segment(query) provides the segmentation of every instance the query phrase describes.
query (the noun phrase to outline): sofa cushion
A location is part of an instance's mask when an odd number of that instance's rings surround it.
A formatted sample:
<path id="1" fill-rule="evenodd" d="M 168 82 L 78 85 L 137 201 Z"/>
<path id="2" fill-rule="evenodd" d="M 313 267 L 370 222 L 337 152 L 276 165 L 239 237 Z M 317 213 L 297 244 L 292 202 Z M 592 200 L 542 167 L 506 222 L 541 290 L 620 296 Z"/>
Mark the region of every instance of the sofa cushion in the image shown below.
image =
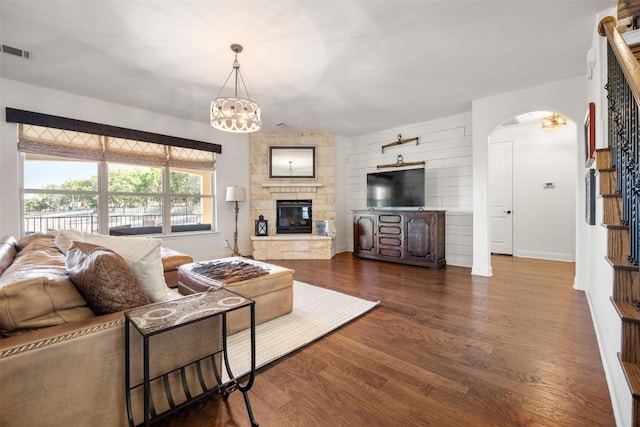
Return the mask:
<path id="1" fill-rule="evenodd" d="M 161 256 L 164 272 L 176 269 L 180 266 L 189 263 L 193 263 L 193 258 L 188 255 L 174 250 L 166 247 L 161 247 Z"/>
<path id="2" fill-rule="evenodd" d="M 161 256 L 164 272 L 164 279 L 168 287 L 173 288 L 178 287 L 178 272 L 177 268 L 181 265 L 193 262 L 193 258 L 190 256 L 168 248 L 161 247 Z"/>
<path id="3" fill-rule="evenodd" d="M 110 236 L 83 232 L 82 241 L 99 245 L 112 250 L 124 258 L 135 274 L 144 291 L 151 302 L 158 302 L 168 300 L 167 287 L 164 278 L 164 270 L 160 254 L 161 241 L 149 238 L 132 237 Z"/>
<path id="4" fill-rule="evenodd" d="M 7 269 L 14 259 L 17 254 L 16 239 L 12 236 L 4 236 L 0 241 L 0 275 Z"/>
<path id="5" fill-rule="evenodd" d="M 86 319 L 95 316 L 66 273 L 64 256 L 54 244 L 54 236 L 39 234 L 18 241 L 24 245 L 22 250 L 17 254 L 13 262 L 0 277 L 0 334 L 5 335 L 21 334 L 33 329 L 43 328 Z"/>
<path id="6" fill-rule="evenodd" d="M 66 267 L 72 281 L 79 290 L 95 314 L 99 315 L 122 311 L 139 306 L 148 304 L 149 300 L 138 282 L 134 273 L 123 258 L 116 253 L 104 247 L 88 243 L 74 241 L 69 248 L 66 257 Z"/>
<path id="7" fill-rule="evenodd" d="M 43 247 L 50 248 L 56 250 L 55 245 L 52 246 L 51 243 L 55 235 L 54 234 L 38 233 L 32 233 L 17 240 L 16 247 L 19 253 L 25 248 L 33 243 L 37 247 Z"/>

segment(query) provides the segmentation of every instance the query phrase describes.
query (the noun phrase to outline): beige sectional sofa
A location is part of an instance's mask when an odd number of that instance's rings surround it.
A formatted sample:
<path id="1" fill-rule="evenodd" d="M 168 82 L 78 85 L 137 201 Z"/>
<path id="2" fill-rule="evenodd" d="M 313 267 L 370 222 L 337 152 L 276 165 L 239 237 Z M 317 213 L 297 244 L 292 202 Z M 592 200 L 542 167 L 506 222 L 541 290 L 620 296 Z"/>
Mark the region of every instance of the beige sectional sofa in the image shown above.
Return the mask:
<path id="1" fill-rule="evenodd" d="M 0 241 L 0 364 L 0 425 L 4 427 L 22 426 L 124 426 L 128 424 L 125 405 L 124 351 L 124 312 L 97 315 L 70 278 L 65 267 L 68 258 L 56 243 L 56 235 L 34 235 L 18 240 L 8 236 Z M 220 323 L 217 317 L 153 337 L 151 344 L 152 356 L 151 374 L 171 370 L 218 350 L 220 345 Z M 134 385 L 141 382 L 141 342 L 133 333 L 131 337 Z M 140 386 L 133 393 L 133 410 L 136 424 L 142 419 Z M 154 393 L 154 403 L 159 413 L 167 408 L 169 404 L 160 397 L 162 393 Z M 178 404 L 186 397 L 178 395 L 174 396 Z M 154 390 L 159 391 L 160 384 L 154 384 Z"/>

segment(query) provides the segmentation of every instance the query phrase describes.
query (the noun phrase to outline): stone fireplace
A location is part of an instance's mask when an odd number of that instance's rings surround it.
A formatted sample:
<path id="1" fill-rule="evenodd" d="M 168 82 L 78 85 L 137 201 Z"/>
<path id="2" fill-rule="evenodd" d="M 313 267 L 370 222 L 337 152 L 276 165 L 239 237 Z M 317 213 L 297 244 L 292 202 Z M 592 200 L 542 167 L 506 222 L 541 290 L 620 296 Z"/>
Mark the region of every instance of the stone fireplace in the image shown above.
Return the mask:
<path id="1" fill-rule="evenodd" d="M 268 236 L 252 236 L 252 253 L 255 259 L 331 259 L 335 254 L 335 238 L 331 236 L 319 236 L 314 225 L 316 221 L 335 221 L 335 201 L 334 136 L 330 133 L 315 133 L 259 132 L 250 135 L 251 181 L 250 191 L 251 197 L 250 207 L 252 220 L 258 219 L 261 214 L 268 222 Z M 270 146 L 316 146 L 316 178 L 269 178 L 269 150 Z M 310 202 L 309 219 L 308 228 L 303 232 L 288 233 L 278 229 L 279 220 L 277 204 L 277 200 L 293 202 Z"/>

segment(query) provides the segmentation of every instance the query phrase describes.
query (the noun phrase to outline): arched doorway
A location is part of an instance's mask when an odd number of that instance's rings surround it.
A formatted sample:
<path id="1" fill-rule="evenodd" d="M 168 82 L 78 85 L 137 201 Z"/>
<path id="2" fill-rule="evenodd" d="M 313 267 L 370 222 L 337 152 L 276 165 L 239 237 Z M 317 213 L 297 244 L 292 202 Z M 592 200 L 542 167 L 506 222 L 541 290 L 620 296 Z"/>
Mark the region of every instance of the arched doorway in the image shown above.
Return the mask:
<path id="1" fill-rule="evenodd" d="M 503 254 L 524 257 L 568 261 L 575 261 L 576 181 L 576 165 L 575 160 L 577 144 L 576 124 L 568 119 L 567 124 L 543 128 L 542 120 L 551 116 L 551 111 L 531 111 L 513 116 L 495 126 L 488 136 L 488 192 L 491 252 L 495 254 Z"/>
<path id="2" fill-rule="evenodd" d="M 562 111 L 575 123 L 580 123 L 584 120 L 587 97 L 585 90 L 584 75 L 490 97 L 474 100 L 472 105 L 473 149 L 473 259 L 472 274 L 482 276 L 492 276 L 490 252 L 488 189 L 488 137 L 494 129 L 508 118 L 522 112 L 540 110 Z M 576 271 L 575 284 L 583 283 L 582 274 L 584 274 L 583 251 L 584 236 L 587 225 L 577 220 L 575 233 Z M 584 140 L 583 131 L 576 126 L 577 153 L 574 159 L 576 166 L 576 184 L 584 183 L 584 172 L 577 167 L 584 164 L 584 154 L 582 150 Z M 577 207 L 584 206 L 584 191 L 577 191 L 574 197 Z M 583 218 L 582 210 L 576 212 L 576 217 Z"/>

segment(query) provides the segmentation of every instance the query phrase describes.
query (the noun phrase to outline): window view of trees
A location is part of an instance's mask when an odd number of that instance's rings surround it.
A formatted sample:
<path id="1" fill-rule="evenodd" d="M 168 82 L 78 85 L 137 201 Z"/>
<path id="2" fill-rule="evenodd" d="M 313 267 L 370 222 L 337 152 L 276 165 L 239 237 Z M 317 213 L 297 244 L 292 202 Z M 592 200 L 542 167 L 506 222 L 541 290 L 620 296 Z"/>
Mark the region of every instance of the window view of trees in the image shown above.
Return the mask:
<path id="1" fill-rule="evenodd" d="M 40 194 L 33 197 L 26 198 L 24 203 L 26 212 L 53 212 L 67 210 L 71 210 L 74 208 L 97 209 L 97 200 L 94 195 L 78 193 L 66 194 Z M 62 184 L 47 184 L 43 186 L 42 190 L 61 190 L 72 191 L 97 192 L 97 175 L 91 179 L 72 180 L 67 181 Z"/>
<path id="2" fill-rule="evenodd" d="M 207 171 L 174 169 L 109 163 L 107 167 L 107 192 L 104 200 L 108 201 L 108 225 L 110 234 L 134 234 L 157 233 L 162 231 L 164 213 L 163 205 L 169 202 L 171 217 L 170 223 L 173 231 L 189 231 L 195 229 L 210 229 L 211 219 L 211 172 Z M 69 178 L 59 183 L 34 184 L 34 188 L 25 188 L 24 202 L 25 232 L 44 231 L 48 229 L 70 228 L 97 233 L 100 225 L 99 214 L 100 187 L 98 173 L 85 178 Z M 163 174 L 165 170 L 169 173 L 169 190 L 166 194 L 163 190 Z M 51 176 L 51 181 L 56 181 L 55 176 Z M 196 227 L 205 223 L 206 227 Z"/>
<path id="3" fill-rule="evenodd" d="M 117 170 L 109 175 L 109 192 L 152 194 L 153 193 L 162 193 L 162 169 L 155 168 L 147 171 L 133 170 Z M 97 202 L 96 197 L 88 194 L 42 194 L 25 200 L 25 211 L 30 212 L 49 212 L 71 210 L 76 208 L 91 209 L 97 209 Z M 170 171 L 170 185 L 172 194 L 196 195 L 201 193 L 201 177 L 180 172 Z M 60 184 L 47 184 L 43 186 L 42 190 L 59 190 L 87 192 L 97 192 L 97 175 L 87 179 L 70 180 Z M 108 200 L 111 207 L 126 207 L 147 206 L 150 198 L 144 197 L 126 197 L 111 195 Z M 173 197 L 174 201 L 178 203 L 193 202 L 193 198 L 183 197 Z"/>
<path id="4" fill-rule="evenodd" d="M 202 184 L 200 176 L 172 170 L 170 172 L 170 192 L 173 194 L 200 194 Z"/>

